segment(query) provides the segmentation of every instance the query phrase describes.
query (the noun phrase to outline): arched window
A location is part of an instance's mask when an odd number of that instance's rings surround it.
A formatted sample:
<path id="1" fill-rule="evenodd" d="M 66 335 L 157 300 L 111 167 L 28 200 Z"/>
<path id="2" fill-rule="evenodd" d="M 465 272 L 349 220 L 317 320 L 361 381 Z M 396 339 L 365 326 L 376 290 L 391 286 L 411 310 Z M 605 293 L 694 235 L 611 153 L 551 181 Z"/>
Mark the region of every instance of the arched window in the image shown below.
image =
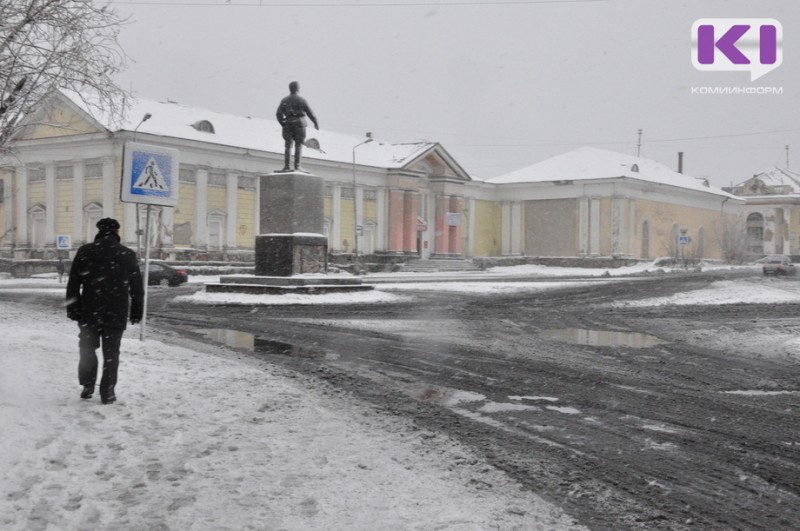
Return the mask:
<path id="1" fill-rule="evenodd" d="M 764 219 L 763 215 L 757 212 L 750 213 L 746 219 L 747 239 L 747 248 L 749 252 L 757 254 L 763 254 L 764 223 Z"/>
<path id="2" fill-rule="evenodd" d="M 649 223 L 646 219 L 642 224 L 641 245 L 641 258 L 646 259 L 650 258 L 650 230 Z"/>
<path id="3" fill-rule="evenodd" d="M 320 150 L 320 144 L 317 138 L 308 138 L 304 143 L 305 146 L 312 149 L 319 150 Z"/>
<path id="4" fill-rule="evenodd" d="M 201 120 L 191 125 L 192 127 L 201 132 L 204 132 L 214 134 L 215 130 L 213 125 L 210 121 L 206 120 Z"/>
<path id="5" fill-rule="evenodd" d="M 45 244 L 46 218 L 46 208 L 40 204 L 32 206 L 28 211 L 29 235 L 29 241 L 32 248 L 43 248 Z"/>
<path id="6" fill-rule="evenodd" d="M 639 169 L 638 164 L 633 163 L 631 167 L 631 172 L 634 172 L 639 173 Z"/>
<path id="7" fill-rule="evenodd" d="M 84 242 L 92 242 L 97 232 L 96 224 L 102 217 L 102 206 L 95 202 L 93 202 L 86 205 L 83 210 L 83 219 L 85 230 L 84 236 L 85 236 Z"/>

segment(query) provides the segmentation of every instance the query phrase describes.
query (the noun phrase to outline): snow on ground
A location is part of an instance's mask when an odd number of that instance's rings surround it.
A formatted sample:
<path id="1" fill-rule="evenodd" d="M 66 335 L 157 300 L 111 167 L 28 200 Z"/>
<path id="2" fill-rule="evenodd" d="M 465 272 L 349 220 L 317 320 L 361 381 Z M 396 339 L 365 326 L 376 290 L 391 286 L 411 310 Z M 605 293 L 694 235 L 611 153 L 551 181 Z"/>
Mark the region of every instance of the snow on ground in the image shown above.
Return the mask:
<path id="1" fill-rule="evenodd" d="M 715 282 L 704 288 L 676 294 L 666 297 L 660 297 L 614 303 L 616 306 L 639 307 L 670 305 L 711 305 L 748 303 L 752 304 L 775 303 L 795 303 L 800 302 L 800 283 L 781 278 L 760 278 L 719 281 Z"/>
<path id="2" fill-rule="evenodd" d="M 564 529 L 577 527 L 560 510 L 519 486 L 446 437 L 416 430 L 409 422 L 386 416 L 322 384 L 229 350 L 180 338 L 180 347 L 169 343 L 170 335 L 138 342 L 138 326 L 127 331 L 123 342 L 116 404 L 103 406 L 98 399 L 80 400 L 77 378 L 77 328 L 60 310 L 0 301 L 0 333 L 4 339 L 0 377 L 0 423 L 3 435 L 0 460 L 0 528 L 6 530 L 87 529 L 349 529 Z"/>

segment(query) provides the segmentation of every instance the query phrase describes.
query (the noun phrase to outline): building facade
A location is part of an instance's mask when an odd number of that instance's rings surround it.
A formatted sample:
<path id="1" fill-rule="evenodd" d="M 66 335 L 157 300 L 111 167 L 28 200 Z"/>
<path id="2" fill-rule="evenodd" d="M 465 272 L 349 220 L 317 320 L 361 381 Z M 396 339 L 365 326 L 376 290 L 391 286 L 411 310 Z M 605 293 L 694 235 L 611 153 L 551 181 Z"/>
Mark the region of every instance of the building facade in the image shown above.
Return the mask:
<path id="1" fill-rule="evenodd" d="M 609 256 L 647 259 L 682 254 L 719 259 L 718 227 L 738 215 L 745 201 L 649 160 L 591 148 L 578 149 L 485 182 L 469 176 L 442 145 L 432 142 L 386 143 L 325 131 L 309 131 L 302 165 L 325 180 L 324 223 L 331 254 L 439 258 L 466 258 L 484 256 Z M 124 143 L 133 141 L 174 148 L 180 153 L 178 206 L 151 209 L 153 257 L 181 260 L 251 260 L 256 235 L 260 233 L 258 208 L 263 177 L 283 166 L 283 141 L 276 121 L 235 116 L 168 103 L 138 100 L 130 106 L 127 121 L 117 124 L 88 112 L 77 97 L 56 93 L 48 104 L 32 115 L 12 143 L 12 152 L 0 161 L 2 196 L 0 207 L 0 254 L 19 259 L 56 257 L 56 236 L 69 236 L 73 250 L 94 237 L 96 221 L 104 216 L 120 219 L 124 244 L 142 249 L 145 208 L 119 201 Z"/>

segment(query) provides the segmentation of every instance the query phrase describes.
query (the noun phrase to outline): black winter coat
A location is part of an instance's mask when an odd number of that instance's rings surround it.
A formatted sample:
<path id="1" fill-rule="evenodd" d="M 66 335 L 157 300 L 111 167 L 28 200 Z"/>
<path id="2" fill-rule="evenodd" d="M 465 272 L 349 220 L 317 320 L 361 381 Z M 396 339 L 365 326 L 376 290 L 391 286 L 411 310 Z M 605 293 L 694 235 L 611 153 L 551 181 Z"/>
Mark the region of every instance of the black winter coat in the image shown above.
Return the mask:
<path id="1" fill-rule="evenodd" d="M 124 330 L 127 325 L 130 299 L 130 317 L 133 321 L 142 319 L 144 293 L 142 278 L 135 254 L 132 250 L 119 243 L 119 236 L 115 233 L 99 233 L 93 242 L 81 246 L 76 254 L 71 267 L 66 290 L 67 306 L 67 314 L 69 318 L 78 321 L 81 325 Z"/>

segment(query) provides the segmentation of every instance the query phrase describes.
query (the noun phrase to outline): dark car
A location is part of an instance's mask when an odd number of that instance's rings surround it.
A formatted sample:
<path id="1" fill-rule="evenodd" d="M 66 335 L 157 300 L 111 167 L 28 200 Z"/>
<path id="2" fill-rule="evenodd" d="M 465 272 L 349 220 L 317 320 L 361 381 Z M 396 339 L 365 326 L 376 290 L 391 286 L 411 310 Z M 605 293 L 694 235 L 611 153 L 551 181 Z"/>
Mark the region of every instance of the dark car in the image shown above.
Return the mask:
<path id="1" fill-rule="evenodd" d="M 176 286 L 188 282 L 188 274 L 186 270 L 181 268 L 175 268 L 165 264 L 151 262 L 149 266 L 149 272 L 148 285 L 159 285 L 164 287 L 171 286 Z M 144 266 L 142 266 L 142 274 L 144 274 Z"/>
<path id="2" fill-rule="evenodd" d="M 777 275 L 792 275 L 796 274 L 796 268 L 789 257 L 781 255 L 773 255 L 771 256 L 767 256 L 763 261 L 762 269 L 764 275 L 768 275 L 772 274 Z"/>

